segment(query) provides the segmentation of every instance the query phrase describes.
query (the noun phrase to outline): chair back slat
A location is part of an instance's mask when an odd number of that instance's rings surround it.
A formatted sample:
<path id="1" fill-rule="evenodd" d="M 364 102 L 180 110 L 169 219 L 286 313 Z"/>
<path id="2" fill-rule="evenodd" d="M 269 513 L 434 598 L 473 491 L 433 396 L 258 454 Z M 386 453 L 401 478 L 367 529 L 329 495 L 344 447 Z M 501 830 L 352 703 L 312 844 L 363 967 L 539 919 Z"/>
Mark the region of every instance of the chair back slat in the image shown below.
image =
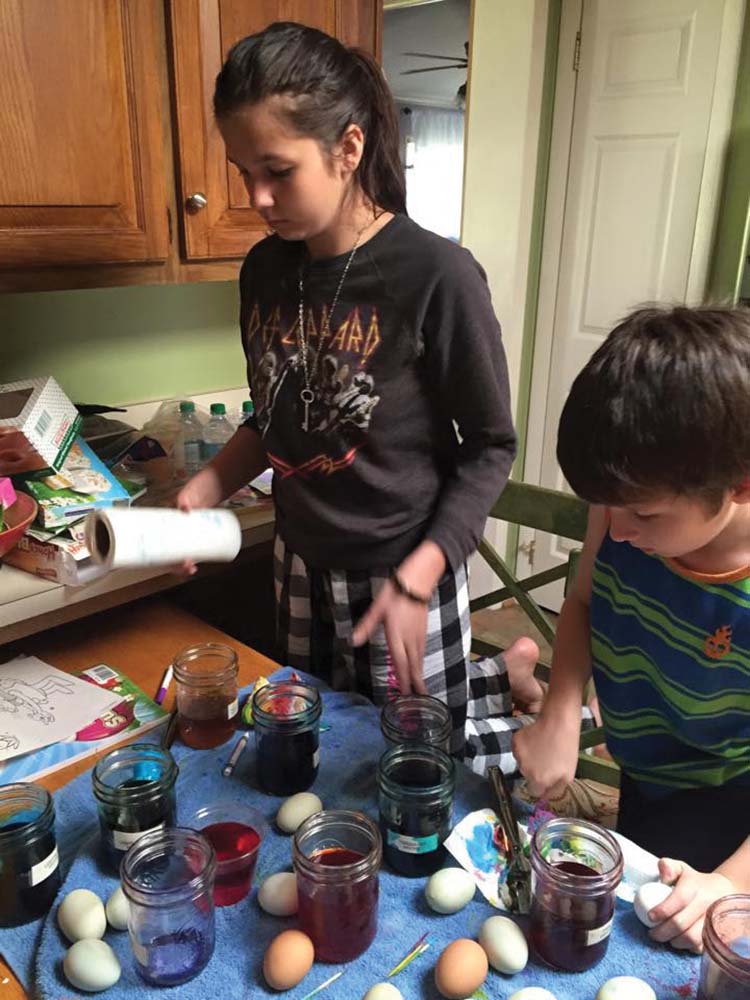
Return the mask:
<path id="1" fill-rule="evenodd" d="M 490 512 L 490 516 L 521 526 L 543 531 L 581 542 L 585 536 L 587 520 L 587 504 L 578 498 L 563 492 L 517 482 L 510 480 Z"/>

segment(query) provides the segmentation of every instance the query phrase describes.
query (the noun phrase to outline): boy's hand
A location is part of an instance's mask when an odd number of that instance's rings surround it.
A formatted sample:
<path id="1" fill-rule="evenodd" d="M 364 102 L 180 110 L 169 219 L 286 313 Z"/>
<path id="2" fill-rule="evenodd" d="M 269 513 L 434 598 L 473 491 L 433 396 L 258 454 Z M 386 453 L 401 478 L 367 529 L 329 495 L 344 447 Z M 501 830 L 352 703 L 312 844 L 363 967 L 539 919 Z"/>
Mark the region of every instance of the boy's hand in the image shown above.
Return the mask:
<path id="1" fill-rule="evenodd" d="M 668 942 L 673 948 L 693 951 L 700 954 L 703 950 L 702 935 L 706 910 L 715 900 L 737 891 L 728 877 L 718 872 L 700 872 L 683 862 L 664 858 L 658 860 L 661 881 L 674 887 L 672 894 L 662 903 L 650 911 L 649 915 L 653 921 L 658 921 L 657 926 L 649 932 L 652 939 L 663 943 Z"/>
<path id="2" fill-rule="evenodd" d="M 512 746 L 519 769 L 526 778 L 530 794 L 536 798 L 554 799 L 560 797 L 574 778 L 577 764 L 580 733 L 580 709 L 575 717 L 570 713 L 569 718 L 553 716 L 554 710 L 548 711 L 546 706 L 539 718 L 533 725 L 522 728 L 515 733 Z"/>

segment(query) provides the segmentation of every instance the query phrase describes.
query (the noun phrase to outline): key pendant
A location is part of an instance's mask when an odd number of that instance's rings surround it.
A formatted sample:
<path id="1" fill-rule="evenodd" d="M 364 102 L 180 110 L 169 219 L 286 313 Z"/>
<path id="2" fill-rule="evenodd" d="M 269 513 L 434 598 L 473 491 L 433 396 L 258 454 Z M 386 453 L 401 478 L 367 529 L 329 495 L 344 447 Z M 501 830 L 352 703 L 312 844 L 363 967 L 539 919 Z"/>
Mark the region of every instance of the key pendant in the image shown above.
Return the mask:
<path id="1" fill-rule="evenodd" d="M 309 408 L 314 399 L 314 395 L 311 389 L 305 388 L 300 391 L 300 398 L 304 406 L 304 416 L 302 424 L 302 428 L 307 433 L 309 429 Z"/>

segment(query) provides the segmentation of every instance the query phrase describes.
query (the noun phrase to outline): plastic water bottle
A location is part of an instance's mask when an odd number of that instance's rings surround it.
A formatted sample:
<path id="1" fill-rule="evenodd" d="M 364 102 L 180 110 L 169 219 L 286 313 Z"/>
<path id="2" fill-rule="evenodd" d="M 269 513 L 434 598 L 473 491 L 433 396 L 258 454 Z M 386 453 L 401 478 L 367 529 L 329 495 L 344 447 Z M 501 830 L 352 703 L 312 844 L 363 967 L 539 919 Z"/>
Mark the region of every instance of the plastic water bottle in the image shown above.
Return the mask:
<path id="1" fill-rule="evenodd" d="M 179 479 L 189 479 L 200 470 L 202 463 L 201 455 L 202 451 L 202 435 L 203 429 L 196 415 L 194 401 L 180 401 L 180 423 L 178 436 L 175 442 L 174 453 L 175 476 Z"/>
<path id="2" fill-rule="evenodd" d="M 238 427 L 242 425 L 247 420 L 254 415 L 255 409 L 252 399 L 248 399 L 243 401 L 240 412 L 238 413 L 237 422 Z"/>
<path id="3" fill-rule="evenodd" d="M 222 403 L 212 403 L 210 407 L 211 417 L 203 429 L 203 441 L 202 456 L 204 461 L 208 461 L 216 455 L 234 434 L 234 429 L 226 416 L 226 406 Z"/>

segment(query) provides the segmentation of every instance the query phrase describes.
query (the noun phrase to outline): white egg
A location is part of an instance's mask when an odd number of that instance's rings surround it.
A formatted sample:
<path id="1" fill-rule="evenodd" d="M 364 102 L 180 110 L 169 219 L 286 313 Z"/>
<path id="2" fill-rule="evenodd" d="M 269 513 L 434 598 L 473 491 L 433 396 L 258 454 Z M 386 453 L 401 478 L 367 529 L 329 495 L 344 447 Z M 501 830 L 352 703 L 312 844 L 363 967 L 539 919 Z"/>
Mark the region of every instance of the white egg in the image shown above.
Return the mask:
<path id="1" fill-rule="evenodd" d="M 477 940 L 486 953 L 491 966 L 496 970 L 507 975 L 514 975 L 523 970 L 528 962 L 528 947 L 526 939 L 522 931 L 512 919 L 502 916 L 493 916 L 484 921 Z"/>
<path id="2" fill-rule="evenodd" d="M 403 1000 L 403 995 L 396 987 L 389 983 L 378 983 L 369 990 L 362 1000 Z"/>
<path id="3" fill-rule="evenodd" d="M 282 831 L 289 834 L 293 834 L 305 819 L 324 808 L 318 796 L 308 792 L 300 792 L 287 799 L 279 809 L 276 819 L 277 824 Z"/>
<path id="4" fill-rule="evenodd" d="M 467 905 L 474 896 L 476 885 L 470 874 L 462 868 L 453 867 L 440 870 L 431 876 L 426 885 L 425 890 L 426 900 L 431 909 L 441 914 L 452 914 L 457 912 Z"/>
<path id="5" fill-rule="evenodd" d="M 633 904 L 636 915 L 641 922 L 648 928 L 652 928 L 657 925 L 648 918 L 649 911 L 663 902 L 673 892 L 673 887 L 660 882 L 650 882 L 643 885 L 637 890 Z"/>
<path id="6" fill-rule="evenodd" d="M 75 942 L 85 939 L 102 938 L 106 930 L 107 922 L 104 906 L 100 898 L 92 891 L 85 889 L 76 889 L 66 895 L 58 907 L 57 918 L 60 929 L 71 942 Z"/>
<path id="7" fill-rule="evenodd" d="M 509 997 L 508 1000 L 556 1000 L 555 995 L 545 988 L 537 987 L 526 987 L 516 992 Z"/>
<path id="8" fill-rule="evenodd" d="M 98 992 L 108 989 L 120 979 L 121 967 L 117 956 L 108 944 L 98 939 L 83 939 L 73 944 L 67 952 L 63 962 L 63 971 L 71 985 L 86 992 Z"/>
<path id="9" fill-rule="evenodd" d="M 604 983 L 596 995 L 596 1000 L 656 1000 L 656 993 L 649 984 L 639 978 L 630 976 L 617 976 Z"/>
<path id="10" fill-rule="evenodd" d="M 297 885 L 295 873 L 282 872 L 269 876 L 261 885 L 258 892 L 258 902 L 262 909 L 273 916 L 289 916 L 297 913 L 298 907 Z"/>
<path id="11" fill-rule="evenodd" d="M 128 926 L 129 908 L 129 904 L 121 886 L 118 886 L 110 896 L 105 907 L 106 916 L 109 923 L 115 930 L 126 930 Z"/>

